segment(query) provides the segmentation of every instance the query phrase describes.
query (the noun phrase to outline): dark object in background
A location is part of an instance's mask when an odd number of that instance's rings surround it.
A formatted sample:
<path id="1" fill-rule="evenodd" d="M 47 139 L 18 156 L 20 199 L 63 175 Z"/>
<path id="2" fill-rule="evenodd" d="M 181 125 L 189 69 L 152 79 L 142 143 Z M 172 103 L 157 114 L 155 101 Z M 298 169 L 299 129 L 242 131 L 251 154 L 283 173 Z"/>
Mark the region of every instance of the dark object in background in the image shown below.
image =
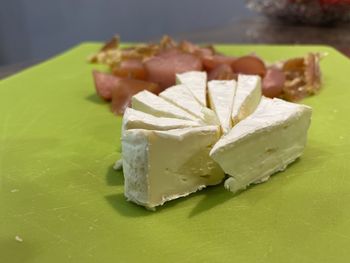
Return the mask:
<path id="1" fill-rule="evenodd" d="M 287 22 L 317 25 L 329 25 L 341 22 L 350 21 L 350 0 L 246 0 L 248 8 L 259 12 L 271 17 L 277 18 Z"/>

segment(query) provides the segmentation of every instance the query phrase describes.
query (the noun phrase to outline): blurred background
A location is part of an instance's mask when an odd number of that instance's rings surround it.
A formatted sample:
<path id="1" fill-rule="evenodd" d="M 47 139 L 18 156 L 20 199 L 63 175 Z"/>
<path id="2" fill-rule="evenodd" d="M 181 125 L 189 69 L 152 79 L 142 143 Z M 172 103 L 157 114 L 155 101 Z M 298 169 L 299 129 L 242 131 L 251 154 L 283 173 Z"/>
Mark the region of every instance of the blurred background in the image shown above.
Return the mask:
<path id="1" fill-rule="evenodd" d="M 350 5 L 348 0 L 241 0 L 237 1 L 229 0 L 193 0 L 189 1 L 183 0 L 172 1 L 156 0 L 60 0 L 56 1 L 38 0 L 3 0 L 0 9 L 0 66 L 26 62 L 26 66 L 50 57 L 71 47 L 83 41 L 105 41 L 118 32 L 123 41 L 148 41 L 157 40 L 164 34 L 168 34 L 178 39 L 187 39 L 195 42 L 228 43 L 288 43 L 329 44 L 345 52 L 349 52 L 350 42 L 350 28 L 348 23 L 335 24 L 333 20 L 342 17 L 347 9 L 342 6 L 338 7 L 338 3 Z M 327 3 L 332 11 L 326 18 L 321 15 Z M 254 11 L 262 11 L 271 18 L 265 16 Z M 248 9 L 247 5 L 254 6 L 254 10 Z M 300 17 L 303 23 L 295 23 Z M 323 23 L 322 27 L 316 26 Z"/>
<path id="2" fill-rule="evenodd" d="M 60 0 L 56 1 L 38 0 L 7 0 L 1 1 L 0 16 L 0 65 L 9 64 L 29 60 L 46 58 L 64 50 L 83 41 L 103 41 L 118 33 L 124 41 L 146 41 L 157 39 L 164 34 L 175 35 L 180 33 L 197 31 L 222 26 L 241 18 L 254 16 L 253 12 L 247 9 L 244 1 L 220 0 L 213 1 L 207 0 L 179 0 L 175 1 L 153 0 Z"/>

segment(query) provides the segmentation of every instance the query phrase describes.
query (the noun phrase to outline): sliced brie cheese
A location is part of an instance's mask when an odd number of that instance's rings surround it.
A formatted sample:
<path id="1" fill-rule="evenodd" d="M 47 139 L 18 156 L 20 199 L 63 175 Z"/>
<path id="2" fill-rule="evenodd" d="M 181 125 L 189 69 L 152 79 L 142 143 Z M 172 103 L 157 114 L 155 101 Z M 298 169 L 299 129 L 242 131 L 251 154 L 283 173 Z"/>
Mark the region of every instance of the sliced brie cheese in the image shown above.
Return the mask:
<path id="1" fill-rule="evenodd" d="M 130 108 L 127 108 L 124 113 L 123 118 L 122 131 L 130 129 L 135 129 L 158 130 L 167 130 L 183 128 L 190 127 L 197 127 L 201 125 L 200 122 L 174 118 L 158 117 Z"/>
<path id="2" fill-rule="evenodd" d="M 125 130 L 122 138 L 123 160 L 123 170 L 125 181 L 125 195 L 127 199 L 151 209 L 163 204 L 165 202 L 197 191 L 209 185 L 215 185 L 222 181 L 224 174 L 220 167 L 209 157 L 209 152 L 212 146 L 218 139 L 220 135 L 217 126 L 204 126 L 194 128 L 178 129 L 167 131 L 154 131 L 139 129 Z"/>
<path id="3" fill-rule="evenodd" d="M 176 79 L 178 84 L 183 84 L 187 85 L 193 95 L 198 101 L 201 105 L 205 107 L 207 106 L 206 99 L 206 94 L 207 76 L 206 72 L 195 71 L 192 71 L 183 73 L 179 74 L 176 74 Z"/>
<path id="4" fill-rule="evenodd" d="M 232 124 L 231 115 L 235 96 L 236 88 L 236 81 L 232 80 L 213 80 L 208 82 L 208 86 L 209 102 L 210 106 L 214 111 L 217 115 L 221 125 L 222 130 L 224 134 L 228 132 L 232 128 Z"/>
<path id="5" fill-rule="evenodd" d="M 191 114 L 170 103 L 162 98 L 148 91 L 145 90 L 138 93 L 132 97 L 132 108 L 152 115 L 158 117 L 178 118 L 180 119 L 195 120 L 195 122 L 198 118 Z"/>
<path id="6" fill-rule="evenodd" d="M 196 117 L 202 120 L 204 124 L 217 124 L 217 119 L 215 113 L 211 110 L 207 108 L 202 106 L 195 98 L 190 91 L 190 89 L 185 85 L 180 84 L 180 85 L 173 86 L 165 90 L 158 95 L 164 99 L 182 109 L 186 111 Z"/>
<path id="7" fill-rule="evenodd" d="M 247 75 L 239 74 L 238 77 L 237 86 L 232 112 L 232 117 L 233 125 L 236 125 L 240 121 L 244 119 L 254 112 L 259 104 L 261 97 L 261 77 L 254 75 Z"/>
<path id="8" fill-rule="evenodd" d="M 210 152 L 210 156 L 221 166 L 225 173 L 231 177 L 225 181 L 225 187 L 233 192 L 245 188 L 251 184 L 266 181 L 273 173 L 284 170 L 288 165 L 301 155 L 305 146 L 307 138 L 307 131 L 310 125 L 311 113 L 311 108 L 307 106 L 291 103 L 278 99 L 270 99 L 264 98 L 254 113 L 234 126 L 230 132 L 219 140 Z"/>

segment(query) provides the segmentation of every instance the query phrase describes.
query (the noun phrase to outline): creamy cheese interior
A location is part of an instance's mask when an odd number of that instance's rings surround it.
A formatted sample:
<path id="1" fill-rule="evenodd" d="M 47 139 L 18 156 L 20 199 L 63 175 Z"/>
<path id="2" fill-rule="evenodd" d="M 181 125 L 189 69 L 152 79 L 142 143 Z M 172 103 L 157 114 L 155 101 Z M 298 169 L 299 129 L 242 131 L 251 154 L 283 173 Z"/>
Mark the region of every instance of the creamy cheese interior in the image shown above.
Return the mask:
<path id="1" fill-rule="evenodd" d="M 125 195 L 127 199 L 151 209 L 173 199 L 190 194 L 209 185 L 219 184 L 224 178 L 224 172 L 229 176 L 224 186 L 233 192 L 246 188 L 248 185 L 265 181 L 274 173 L 285 169 L 288 164 L 292 162 L 301 155 L 305 146 L 311 117 L 311 108 L 303 105 L 291 103 L 277 99 L 269 99 L 261 96 L 261 81 L 259 76 L 239 75 L 237 86 L 235 81 L 209 81 L 208 86 L 209 108 L 205 108 L 207 89 L 205 72 L 190 72 L 177 75 L 178 82 L 183 83 L 167 89 L 157 96 L 147 91 L 141 92 L 132 97 L 132 108 L 127 109 L 123 118 L 122 133 L 122 163 L 125 182 Z"/>
<path id="2" fill-rule="evenodd" d="M 219 138 L 220 134 L 217 126 L 203 126 L 201 127 L 171 130 L 169 131 L 154 131 L 138 129 L 130 130 L 125 131 L 122 138 L 123 160 L 123 169 L 125 180 L 125 195 L 129 200 L 152 209 L 157 206 L 161 205 L 165 202 L 179 197 L 188 195 L 209 185 L 214 185 L 219 183 L 223 180 L 224 174 L 221 168 L 209 156 L 209 152 L 212 146 Z"/>
<path id="3" fill-rule="evenodd" d="M 224 134 L 230 131 L 232 127 L 232 123 L 231 116 L 236 90 L 236 81 L 232 80 L 213 80 L 208 82 L 208 86 L 209 102 L 210 106 L 214 111 L 217 115 L 221 125 L 222 131 Z"/>
<path id="4" fill-rule="evenodd" d="M 190 127 L 196 127 L 201 126 L 201 123 L 199 122 L 188 120 L 174 118 L 158 117 L 139 111 L 135 110 L 131 108 L 127 108 L 124 113 L 123 120 L 122 128 L 122 132 L 129 129 L 136 129 L 159 130 L 167 130 L 183 128 Z"/>
<path id="5" fill-rule="evenodd" d="M 261 79 L 259 76 L 251 75 L 247 75 L 239 74 L 238 76 L 237 87 L 233 105 L 232 112 L 232 117 L 233 125 L 236 125 L 240 121 L 244 119 L 254 112 L 259 104 L 262 95 L 261 86 Z"/>
<path id="6" fill-rule="evenodd" d="M 190 91 L 190 88 L 185 85 L 181 84 L 169 88 L 165 90 L 159 94 L 160 97 L 173 104 L 192 115 L 199 119 L 201 119 L 204 125 L 206 124 L 209 125 L 217 123 L 217 118 L 215 113 L 211 110 L 203 106 L 198 102 Z"/>
<path id="7" fill-rule="evenodd" d="M 184 110 L 172 104 L 160 97 L 155 95 L 148 91 L 144 90 L 144 91 L 138 93 L 132 97 L 132 108 L 152 115 L 158 117 L 162 117 L 175 118 L 191 120 L 197 121 L 198 118 Z"/>
<path id="8" fill-rule="evenodd" d="M 205 107 L 207 106 L 206 97 L 207 76 L 206 72 L 192 71 L 183 73 L 179 74 L 176 74 L 176 79 L 178 84 L 184 84 L 188 86 L 191 92 L 201 105 Z"/>
<path id="9" fill-rule="evenodd" d="M 264 98 L 254 113 L 247 118 L 238 123 L 227 135 L 222 137 L 216 144 L 210 152 L 210 156 L 223 168 L 224 172 L 231 177 L 225 181 L 225 187 L 233 192 L 243 189 L 252 183 L 266 181 L 273 173 L 284 170 L 287 166 L 302 154 L 307 140 L 307 131 L 309 127 L 311 118 L 311 108 L 307 106 L 291 103 L 278 99 L 270 99 Z"/>

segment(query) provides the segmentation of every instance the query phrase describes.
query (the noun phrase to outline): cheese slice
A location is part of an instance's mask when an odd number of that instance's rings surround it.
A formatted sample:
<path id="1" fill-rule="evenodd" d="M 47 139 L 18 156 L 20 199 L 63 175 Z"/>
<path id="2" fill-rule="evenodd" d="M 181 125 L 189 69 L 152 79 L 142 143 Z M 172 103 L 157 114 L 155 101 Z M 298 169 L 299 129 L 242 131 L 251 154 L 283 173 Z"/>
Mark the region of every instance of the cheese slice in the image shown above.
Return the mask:
<path id="1" fill-rule="evenodd" d="M 167 130 L 183 128 L 190 127 L 197 127 L 201 125 L 200 122 L 174 118 L 158 117 L 130 108 L 127 108 L 124 113 L 123 117 L 122 134 L 124 130 L 133 129 L 159 130 Z"/>
<path id="2" fill-rule="evenodd" d="M 201 105 L 205 107 L 207 106 L 206 97 L 207 76 L 206 72 L 194 71 L 191 71 L 183 73 L 179 74 L 176 74 L 176 79 L 178 84 L 183 84 L 188 86 L 191 92 Z"/>
<path id="3" fill-rule="evenodd" d="M 187 112 L 172 104 L 160 97 L 148 91 L 145 90 L 138 93 L 132 97 L 132 108 L 152 115 L 158 117 L 178 118 L 180 119 L 195 120 L 193 121 L 199 120 L 195 116 Z"/>
<path id="4" fill-rule="evenodd" d="M 175 105 L 191 114 L 197 118 L 201 119 L 204 124 L 210 125 L 214 125 L 219 124 L 215 113 L 211 110 L 207 108 L 202 106 L 195 98 L 190 91 L 190 89 L 185 85 L 180 84 L 180 85 L 173 86 L 165 90 L 159 94 L 160 97 Z"/>
<path id="5" fill-rule="evenodd" d="M 125 195 L 128 200 L 144 206 L 148 208 L 153 209 L 167 201 L 188 195 L 209 185 L 214 185 L 219 183 L 223 180 L 224 174 L 220 167 L 209 157 L 209 152 L 212 146 L 220 136 L 218 126 L 204 126 L 194 128 L 178 129 L 167 131 L 155 131 L 140 129 L 126 130 L 122 137 L 123 161 L 123 170 L 125 181 Z"/>
<path id="6" fill-rule="evenodd" d="M 210 156 L 221 166 L 225 173 L 231 177 L 225 181 L 225 187 L 233 192 L 246 188 L 250 184 L 266 181 L 270 176 L 276 172 L 284 170 L 287 166 L 302 154 L 307 140 L 307 131 L 310 125 L 311 113 L 311 108 L 307 106 L 291 103 L 278 99 L 271 99 L 263 98 L 256 111 L 251 115 L 237 124 L 229 133 L 218 141 L 210 152 Z"/>
<path id="7" fill-rule="evenodd" d="M 238 77 L 237 86 L 232 112 L 232 117 L 233 125 L 236 125 L 240 121 L 244 119 L 254 112 L 259 104 L 261 97 L 261 77 L 254 75 L 247 75 L 239 74 Z"/>
<path id="8" fill-rule="evenodd" d="M 221 125 L 222 131 L 224 134 L 230 131 L 232 127 L 232 122 L 231 117 L 233 105 L 236 89 L 236 81 L 232 80 L 213 80 L 208 82 L 209 103 L 211 107 L 217 115 Z"/>

